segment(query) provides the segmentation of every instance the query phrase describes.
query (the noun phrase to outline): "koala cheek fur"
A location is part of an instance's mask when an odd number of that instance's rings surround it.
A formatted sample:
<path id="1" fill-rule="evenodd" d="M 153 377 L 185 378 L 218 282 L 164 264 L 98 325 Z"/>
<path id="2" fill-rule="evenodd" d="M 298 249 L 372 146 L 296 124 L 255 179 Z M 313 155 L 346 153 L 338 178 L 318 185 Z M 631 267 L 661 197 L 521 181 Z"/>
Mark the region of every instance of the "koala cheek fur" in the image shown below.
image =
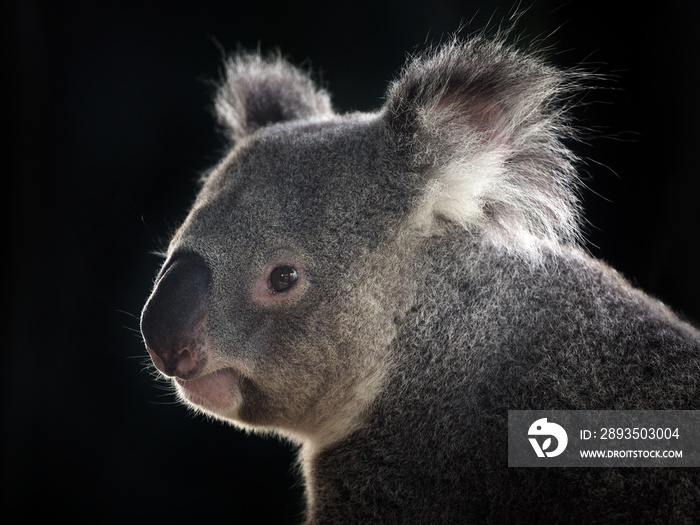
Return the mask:
<path id="1" fill-rule="evenodd" d="M 554 69 L 534 56 L 479 37 L 466 43 L 455 41 L 410 61 L 388 91 L 385 104 L 377 113 L 340 115 L 332 111 L 329 96 L 303 73 L 278 58 L 243 55 L 230 59 L 216 99 L 217 115 L 233 143 L 229 154 L 209 173 L 187 219 L 172 240 L 166 261 L 142 315 L 142 330 L 149 354 L 191 407 L 250 430 L 277 433 L 300 443 L 299 458 L 307 489 L 307 523 L 593 522 L 692 522 L 700 513 L 700 474 L 694 469 L 507 469 L 506 425 L 508 409 L 699 409 L 700 332 L 581 249 L 575 158 L 563 143 L 573 135 L 565 110 L 583 75 Z"/>

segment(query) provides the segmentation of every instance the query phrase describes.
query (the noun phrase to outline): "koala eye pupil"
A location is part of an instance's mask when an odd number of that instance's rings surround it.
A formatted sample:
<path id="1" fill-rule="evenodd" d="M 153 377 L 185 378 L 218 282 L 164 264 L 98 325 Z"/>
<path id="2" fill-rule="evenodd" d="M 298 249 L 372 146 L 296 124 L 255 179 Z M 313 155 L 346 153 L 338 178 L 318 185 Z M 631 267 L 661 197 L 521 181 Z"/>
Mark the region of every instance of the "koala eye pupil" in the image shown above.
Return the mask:
<path id="1" fill-rule="evenodd" d="M 296 270 L 290 266 L 282 265 L 273 269 L 270 275 L 269 280 L 271 290 L 278 293 L 287 291 L 298 281 L 298 274 Z"/>

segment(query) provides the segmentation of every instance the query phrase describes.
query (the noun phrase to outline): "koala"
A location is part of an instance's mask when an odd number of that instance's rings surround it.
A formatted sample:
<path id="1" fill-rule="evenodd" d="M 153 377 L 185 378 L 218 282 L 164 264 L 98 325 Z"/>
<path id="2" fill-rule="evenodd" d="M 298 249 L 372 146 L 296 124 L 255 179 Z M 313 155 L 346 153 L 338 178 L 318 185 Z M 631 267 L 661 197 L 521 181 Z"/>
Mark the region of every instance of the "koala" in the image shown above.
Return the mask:
<path id="1" fill-rule="evenodd" d="M 243 53 L 229 59 L 214 102 L 218 117 L 232 144 L 227 154 L 205 177 L 190 212 L 172 239 L 141 318 L 142 332 L 150 358 L 189 407 L 249 431 L 272 433 L 295 442 L 306 492 L 306 524 L 545 523 L 692 523 L 700 517 L 700 474 L 696 468 L 507 468 L 507 410 L 700 409 L 700 332 L 584 250 L 575 156 L 565 144 L 575 135 L 568 114 L 582 74 L 552 67 L 536 54 L 515 49 L 500 40 L 479 37 L 466 41 L 455 39 L 411 59 L 387 91 L 384 105 L 377 112 L 337 114 L 328 95 L 305 73 L 280 58 Z"/>

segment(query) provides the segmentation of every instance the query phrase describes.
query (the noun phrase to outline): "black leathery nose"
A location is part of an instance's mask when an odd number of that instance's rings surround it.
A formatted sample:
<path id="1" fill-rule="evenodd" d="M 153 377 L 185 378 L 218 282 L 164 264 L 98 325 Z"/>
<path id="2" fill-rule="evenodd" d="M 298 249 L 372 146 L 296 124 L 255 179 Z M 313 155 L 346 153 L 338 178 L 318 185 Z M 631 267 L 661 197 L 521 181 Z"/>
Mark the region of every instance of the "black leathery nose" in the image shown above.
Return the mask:
<path id="1" fill-rule="evenodd" d="M 203 365 L 203 357 L 196 347 L 201 344 L 202 334 L 202 324 L 206 316 L 209 288 L 211 281 L 211 272 L 205 260 L 197 254 L 188 252 L 174 255 L 164 268 L 149 299 L 144 307 L 141 318 L 141 332 L 152 359 L 159 370 L 169 376 L 177 376 L 185 379 Z"/>

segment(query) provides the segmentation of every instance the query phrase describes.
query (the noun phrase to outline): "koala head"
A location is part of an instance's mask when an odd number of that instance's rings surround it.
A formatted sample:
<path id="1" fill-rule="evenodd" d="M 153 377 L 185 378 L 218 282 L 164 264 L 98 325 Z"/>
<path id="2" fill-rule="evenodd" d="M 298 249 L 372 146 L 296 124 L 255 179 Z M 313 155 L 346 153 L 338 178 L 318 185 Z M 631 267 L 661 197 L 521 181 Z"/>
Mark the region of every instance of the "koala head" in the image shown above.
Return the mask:
<path id="1" fill-rule="evenodd" d="M 539 242 L 566 243 L 577 238 L 572 157 L 559 140 L 566 131 L 560 103 L 572 84 L 570 77 L 496 43 L 475 40 L 465 44 L 455 42 L 411 61 L 388 91 L 385 104 L 378 112 L 338 115 L 331 108 L 328 94 L 315 86 L 308 76 L 281 60 L 249 55 L 231 58 L 216 99 L 217 113 L 233 142 L 230 152 L 206 177 L 187 218 L 171 240 L 167 256 L 142 315 L 142 330 L 148 350 L 158 370 L 171 379 L 183 401 L 206 413 L 251 429 L 274 429 L 298 439 L 331 441 L 353 429 L 363 408 L 381 391 L 382 379 L 390 366 L 390 347 L 403 313 L 415 302 L 414 288 L 421 279 L 421 245 L 426 238 L 464 229 L 528 254 Z"/>

